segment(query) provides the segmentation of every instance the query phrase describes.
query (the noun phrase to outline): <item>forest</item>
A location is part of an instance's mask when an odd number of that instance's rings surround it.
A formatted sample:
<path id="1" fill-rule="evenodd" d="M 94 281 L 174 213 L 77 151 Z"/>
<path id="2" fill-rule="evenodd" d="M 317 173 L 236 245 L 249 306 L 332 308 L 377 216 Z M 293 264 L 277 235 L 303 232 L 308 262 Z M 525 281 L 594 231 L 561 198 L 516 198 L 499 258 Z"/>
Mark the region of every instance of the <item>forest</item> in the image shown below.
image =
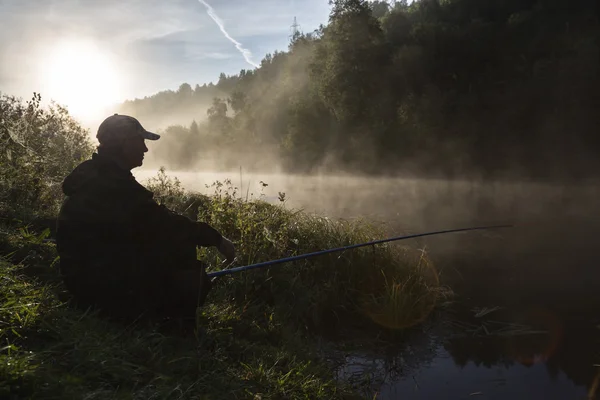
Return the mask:
<path id="1" fill-rule="evenodd" d="M 291 39 L 288 50 L 266 55 L 257 69 L 241 71 L 232 77 L 221 74 L 216 84 L 198 86 L 183 83 L 177 91 L 163 91 L 148 98 L 125 102 L 120 109 L 144 120 L 171 115 L 183 109 L 192 111 L 193 118 L 176 122 L 164 129 L 164 140 L 153 149 L 156 162 L 177 169 L 208 167 L 218 169 L 270 169 L 276 165 L 279 170 L 296 173 L 337 172 L 402 175 L 569 180 L 596 177 L 599 170 L 600 126 L 598 87 L 600 29 L 594 1 L 514 0 L 505 1 L 443 0 L 396 1 L 393 5 L 383 1 L 332 0 L 329 22 L 311 33 L 297 32 Z"/>

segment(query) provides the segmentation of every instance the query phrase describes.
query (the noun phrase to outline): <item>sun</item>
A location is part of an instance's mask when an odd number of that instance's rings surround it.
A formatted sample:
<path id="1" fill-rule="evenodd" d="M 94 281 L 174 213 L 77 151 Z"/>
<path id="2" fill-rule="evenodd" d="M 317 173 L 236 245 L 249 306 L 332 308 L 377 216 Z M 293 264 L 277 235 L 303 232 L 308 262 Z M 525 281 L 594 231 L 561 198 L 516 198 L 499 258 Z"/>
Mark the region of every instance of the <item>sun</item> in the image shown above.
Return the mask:
<path id="1" fill-rule="evenodd" d="M 120 101 L 120 92 L 119 75 L 114 63 L 107 53 L 102 51 L 93 41 L 79 40 L 67 40 L 53 46 L 47 54 L 47 59 L 42 63 L 43 79 L 46 93 L 41 93 L 67 108 L 72 115 L 84 119 L 93 118 L 104 111 L 106 107 Z"/>

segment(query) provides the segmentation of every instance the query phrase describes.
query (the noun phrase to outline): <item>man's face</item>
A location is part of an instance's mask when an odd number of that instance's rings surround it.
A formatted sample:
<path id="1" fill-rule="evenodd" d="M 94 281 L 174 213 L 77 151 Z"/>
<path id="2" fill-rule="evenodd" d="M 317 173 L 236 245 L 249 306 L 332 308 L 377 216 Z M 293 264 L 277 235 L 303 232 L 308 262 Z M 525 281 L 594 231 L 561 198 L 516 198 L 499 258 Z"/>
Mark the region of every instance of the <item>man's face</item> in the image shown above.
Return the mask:
<path id="1" fill-rule="evenodd" d="M 132 169 L 143 165 L 144 153 L 148 151 L 148 149 L 145 144 L 144 138 L 137 136 L 134 137 L 130 137 L 124 140 L 122 144 L 122 154 L 123 158 L 122 162 L 129 168 Z"/>

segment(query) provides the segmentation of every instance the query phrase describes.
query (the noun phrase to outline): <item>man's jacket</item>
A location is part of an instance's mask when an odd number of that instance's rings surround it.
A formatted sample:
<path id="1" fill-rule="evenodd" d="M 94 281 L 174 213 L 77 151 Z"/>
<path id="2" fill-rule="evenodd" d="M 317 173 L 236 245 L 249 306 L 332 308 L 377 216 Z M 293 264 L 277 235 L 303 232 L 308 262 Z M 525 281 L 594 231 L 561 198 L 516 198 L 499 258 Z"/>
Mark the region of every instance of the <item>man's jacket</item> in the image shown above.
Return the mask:
<path id="1" fill-rule="evenodd" d="M 182 262 L 195 261 L 195 246 L 219 246 L 222 238 L 221 234 L 205 223 L 192 221 L 185 217 L 174 213 L 153 201 L 153 194 L 137 182 L 130 171 L 122 169 L 110 159 L 95 153 L 91 160 L 83 162 L 64 180 L 62 188 L 66 197 L 59 214 L 57 226 L 57 246 L 60 257 L 61 271 L 71 283 L 83 289 L 92 286 L 114 290 L 121 284 L 125 288 L 131 281 L 141 277 L 160 278 L 160 274 Z"/>

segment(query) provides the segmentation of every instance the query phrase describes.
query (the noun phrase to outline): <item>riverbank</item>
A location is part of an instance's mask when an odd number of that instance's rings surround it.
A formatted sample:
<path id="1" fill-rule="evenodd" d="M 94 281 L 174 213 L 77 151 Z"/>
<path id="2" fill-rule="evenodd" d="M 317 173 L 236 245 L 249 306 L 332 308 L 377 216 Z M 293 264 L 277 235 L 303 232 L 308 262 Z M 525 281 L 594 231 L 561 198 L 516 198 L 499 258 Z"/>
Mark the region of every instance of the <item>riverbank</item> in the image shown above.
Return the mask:
<path id="1" fill-rule="evenodd" d="M 218 280 L 197 318 L 197 326 L 185 332 L 176 324 L 137 322 L 126 325 L 101 319 L 94 312 L 85 313 L 68 307 L 68 296 L 59 279 L 57 254 L 48 230 L 24 229 L 22 224 L 6 218 L 2 222 L 0 276 L 2 302 L 0 336 L 4 344 L 0 357 L 1 395 L 25 398 L 32 396 L 71 398 L 270 398 L 361 398 L 351 386 L 338 380 L 318 346 L 323 337 L 334 335 L 341 341 L 368 344 L 377 336 L 391 337 L 422 322 L 450 293 L 439 284 L 437 273 L 424 252 L 392 244 L 352 251 L 240 274 Z M 189 194 L 163 173 L 147 184 L 157 195 L 157 200 L 180 212 L 207 221 L 236 242 L 241 265 L 381 238 L 378 228 L 363 221 L 337 221 L 288 209 L 283 202 L 278 207 L 259 200 L 244 200 L 229 183 L 215 182 L 213 195 L 209 197 Z M 202 249 L 198 256 L 213 265 L 219 265 L 218 255 L 211 250 Z"/>

